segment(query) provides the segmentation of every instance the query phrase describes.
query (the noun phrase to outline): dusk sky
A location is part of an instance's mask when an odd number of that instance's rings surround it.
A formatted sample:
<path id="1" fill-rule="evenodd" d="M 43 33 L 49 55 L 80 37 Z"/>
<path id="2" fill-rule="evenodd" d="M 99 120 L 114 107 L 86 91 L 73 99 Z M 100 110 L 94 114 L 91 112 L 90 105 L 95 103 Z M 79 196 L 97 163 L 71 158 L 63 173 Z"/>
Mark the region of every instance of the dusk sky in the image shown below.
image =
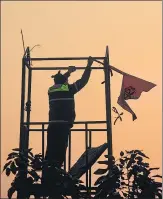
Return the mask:
<path id="1" fill-rule="evenodd" d="M 119 69 L 135 76 L 151 82 L 158 85 L 147 93 L 144 92 L 138 100 L 129 100 L 128 103 L 136 114 L 138 119 L 133 122 L 131 114 L 125 111 L 116 103 L 120 92 L 122 80 L 122 75 L 113 71 L 113 77 L 111 77 L 111 96 L 112 106 L 115 106 L 119 112 L 124 112 L 123 118 L 123 122 L 118 121 L 116 125 L 112 125 L 113 143 L 113 155 L 118 159 L 120 151 L 125 150 L 139 149 L 144 151 L 145 154 L 150 157 L 150 165 L 154 167 L 162 167 L 162 58 L 162 2 L 147 1 L 115 2 L 97 2 L 77 2 L 73 1 L 69 2 L 42 1 L 38 2 L 1 1 L 1 54 L 2 80 L 1 84 L 2 92 L 2 109 L 1 116 L 2 120 L 1 137 L 1 145 L 2 149 L 1 158 L 1 168 L 5 163 L 6 159 L 12 148 L 18 147 L 19 143 L 21 84 L 21 62 L 23 54 L 23 48 L 21 35 L 20 31 L 23 30 L 25 45 L 31 48 L 37 44 L 41 45 L 32 50 L 31 57 L 72 57 L 104 56 L 106 47 L 108 44 L 110 55 L 110 64 Z M 75 96 L 76 104 L 76 121 L 97 120 L 105 120 L 105 107 L 104 84 L 100 84 L 104 79 L 104 71 L 100 71 L 94 70 L 86 87 L 79 93 Z M 32 90 L 31 121 L 48 121 L 48 99 L 47 90 L 53 83 L 51 76 L 58 71 L 34 71 L 32 78 Z M 84 133 L 74 132 L 72 143 L 72 164 L 76 161 L 84 151 Z M 82 66 L 86 66 L 87 61 L 46 61 L 44 62 L 33 62 L 33 67 L 42 66 L 67 66 L 71 65 Z M 41 133 L 37 132 L 30 132 L 30 146 L 35 154 L 41 152 Z M 98 146 L 106 142 L 106 133 L 102 132 L 93 132 L 93 146 Z M 2 173 L 1 178 L 3 183 L 1 197 L 5 198 L 13 177 L 7 177 Z M 69 81 L 73 82 L 81 77 L 83 71 L 75 71 Z M 112 121 L 114 122 L 115 113 L 112 111 Z M 92 66 L 100 66 L 96 62 Z M 97 163 L 92 170 L 98 167 Z"/>

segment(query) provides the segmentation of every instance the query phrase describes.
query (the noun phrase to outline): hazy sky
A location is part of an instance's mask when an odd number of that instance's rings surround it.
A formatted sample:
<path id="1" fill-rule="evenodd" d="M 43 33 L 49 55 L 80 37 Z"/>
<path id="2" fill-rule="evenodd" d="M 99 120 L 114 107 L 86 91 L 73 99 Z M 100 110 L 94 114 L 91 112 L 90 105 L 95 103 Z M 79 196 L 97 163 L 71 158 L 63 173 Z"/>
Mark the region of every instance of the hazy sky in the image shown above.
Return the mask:
<path id="1" fill-rule="evenodd" d="M 158 85 L 149 92 L 141 95 L 140 99 L 129 101 L 129 104 L 136 114 L 138 118 L 134 123 L 130 114 L 124 111 L 123 122 L 118 122 L 113 128 L 113 154 L 118 158 L 120 150 L 141 149 L 150 157 L 150 165 L 162 167 L 162 151 L 161 153 L 162 139 L 161 127 L 162 121 L 162 64 L 161 60 L 162 50 L 162 23 L 161 19 L 162 13 L 161 6 L 161 2 L 82 2 L 41 2 L 11 2 L 3 1 L 1 6 L 2 10 L 1 15 L 1 38 L 2 94 L 2 126 L 1 133 L 2 149 L 1 164 L 4 165 L 7 156 L 12 148 L 18 147 L 19 141 L 20 106 L 21 74 L 21 61 L 23 53 L 23 49 L 20 31 L 22 28 L 24 35 L 25 45 L 31 48 L 38 43 L 42 46 L 36 47 L 31 53 L 31 57 L 59 57 L 82 56 L 104 56 L 106 45 L 109 45 L 110 55 L 110 64 L 126 72 L 156 84 Z M 88 84 L 81 92 L 76 95 L 76 105 L 77 121 L 88 120 L 105 120 L 105 110 L 104 87 L 101 83 L 104 79 L 103 71 L 92 71 L 92 75 Z M 50 76 L 57 71 L 34 71 L 32 79 L 32 104 L 31 121 L 48 121 L 48 98 L 47 91 L 49 86 L 53 83 Z M 116 106 L 120 113 L 123 109 L 116 104 L 119 95 L 122 81 L 122 76 L 114 71 L 114 75 L 111 79 L 111 94 L 112 106 Z M 73 153 L 72 161 L 74 163 L 84 150 L 84 133 L 73 133 L 72 147 Z M 33 62 L 33 67 L 42 66 L 66 66 L 70 65 L 85 66 L 87 61 L 55 61 L 53 62 Z M 41 134 L 38 132 L 30 132 L 30 147 L 33 147 L 33 152 L 41 152 Z M 106 136 L 104 132 L 94 132 L 93 137 L 93 146 L 97 146 L 106 142 Z M 2 198 L 6 197 L 6 193 L 12 179 L 6 177 L 2 173 Z M 70 81 L 73 82 L 81 76 L 83 71 L 78 71 L 73 74 Z M 112 112 L 112 121 L 114 121 L 115 114 Z M 96 62 L 93 66 L 99 66 Z"/>

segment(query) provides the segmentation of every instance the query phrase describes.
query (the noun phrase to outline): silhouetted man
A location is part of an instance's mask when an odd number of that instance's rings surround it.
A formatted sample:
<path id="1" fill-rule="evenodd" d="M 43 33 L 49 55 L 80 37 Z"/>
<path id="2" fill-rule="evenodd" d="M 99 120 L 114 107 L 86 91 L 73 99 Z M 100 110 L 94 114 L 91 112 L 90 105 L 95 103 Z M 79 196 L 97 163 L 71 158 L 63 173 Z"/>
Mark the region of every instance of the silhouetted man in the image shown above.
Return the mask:
<path id="1" fill-rule="evenodd" d="M 74 95 L 82 89 L 87 84 L 90 77 L 91 71 L 91 66 L 93 62 L 92 56 L 88 58 L 88 63 L 82 76 L 81 79 L 77 80 L 75 83 L 71 84 L 68 83 L 68 78 L 72 72 L 76 70 L 75 66 L 70 66 L 68 70 L 64 75 L 59 72 L 55 75 L 51 77 L 54 78 L 54 85 L 50 87 L 48 91 L 49 99 L 49 121 L 68 121 L 69 123 L 70 124 L 62 123 L 53 123 L 49 124 L 48 128 L 47 139 L 47 146 L 46 159 L 50 162 L 55 162 L 59 168 L 60 167 L 61 167 L 64 161 L 66 153 L 66 151 L 68 143 L 68 138 L 70 130 L 73 126 L 73 123 L 75 119 L 76 114 L 75 113 L 75 108 Z"/>

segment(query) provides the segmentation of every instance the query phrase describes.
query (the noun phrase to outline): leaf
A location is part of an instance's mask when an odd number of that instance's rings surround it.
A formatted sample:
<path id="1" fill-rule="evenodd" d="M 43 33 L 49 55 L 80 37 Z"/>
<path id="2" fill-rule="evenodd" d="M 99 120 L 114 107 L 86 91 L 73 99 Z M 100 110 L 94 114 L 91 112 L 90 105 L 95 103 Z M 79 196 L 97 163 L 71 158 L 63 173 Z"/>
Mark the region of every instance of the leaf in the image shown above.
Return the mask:
<path id="1" fill-rule="evenodd" d="M 149 167 L 149 163 L 141 163 L 141 165 L 145 167 Z"/>
<path id="2" fill-rule="evenodd" d="M 127 169 L 131 167 L 132 163 L 134 163 L 133 160 L 130 160 L 127 165 L 126 167 Z"/>
<path id="3" fill-rule="evenodd" d="M 11 171 L 10 168 L 6 168 L 6 175 L 9 176 Z"/>
<path id="4" fill-rule="evenodd" d="M 8 156 L 14 156 L 20 154 L 16 152 L 11 152 L 13 153 L 8 154 Z"/>
<path id="5" fill-rule="evenodd" d="M 111 169 L 113 174 L 118 175 L 120 174 L 120 170 L 119 170 L 118 166 L 114 165 L 112 169 Z"/>
<path id="6" fill-rule="evenodd" d="M 128 186 L 128 184 L 124 182 L 121 182 L 122 187 L 124 185 Z"/>
<path id="7" fill-rule="evenodd" d="M 10 161 L 5 164 L 2 172 L 9 166 L 12 161 L 13 160 Z"/>
<path id="8" fill-rule="evenodd" d="M 137 159 L 140 163 L 143 159 L 143 158 L 139 156 L 139 157 L 134 158 Z"/>
<path id="9" fill-rule="evenodd" d="M 104 174 L 109 170 L 107 169 L 99 169 L 95 171 L 94 174 L 96 175 L 100 175 Z"/>
<path id="10" fill-rule="evenodd" d="M 124 197 L 126 198 L 128 195 L 127 193 L 122 192 Z"/>
<path id="11" fill-rule="evenodd" d="M 134 150 L 129 151 L 125 150 L 127 154 L 128 153 L 129 154 L 134 153 Z"/>
<path id="12" fill-rule="evenodd" d="M 120 156 L 123 156 L 124 154 L 124 152 L 122 150 L 120 153 Z"/>
<path id="13" fill-rule="evenodd" d="M 79 183 L 79 188 L 82 190 L 87 190 L 85 186 L 80 184 Z"/>
<path id="14" fill-rule="evenodd" d="M 155 177 L 162 178 L 162 176 L 160 175 L 155 175 L 151 177 Z"/>
<path id="15" fill-rule="evenodd" d="M 150 168 L 149 171 L 155 170 L 159 170 L 161 168 L 156 167 L 158 168 Z"/>
<path id="16" fill-rule="evenodd" d="M 29 158 L 32 162 L 34 160 L 33 156 L 31 157 L 32 156 L 28 156 L 28 160 Z"/>
<path id="17" fill-rule="evenodd" d="M 136 174 L 139 170 L 139 166 L 138 165 L 134 165 L 132 169 L 133 174 Z"/>
<path id="18" fill-rule="evenodd" d="M 101 183 L 106 177 L 107 176 L 100 176 L 96 181 L 94 184 L 95 186 Z"/>
<path id="19" fill-rule="evenodd" d="M 11 199 L 13 194 L 16 190 L 14 187 L 10 187 L 12 188 L 9 188 L 8 193 L 8 198 Z"/>
<path id="20" fill-rule="evenodd" d="M 15 165 L 14 160 L 10 166 L 11 172 L 14 174 L 16 174 L 17 168 Z"/>
<path id="21" fill-rule="evenodd" d="M 34 148 L 30 148 L 23 151 L 27 152 L 32 152 L 30 151 Z"/>
<path id="22" fill-rule="evenodd" d="M 28 173 L 33 177 L 35 181 L 37 181 L 41 178 L 40 177 L 34 170 L 28 171 Z"/>
<path id="23" fill-rule="evenodd" d="M 77 178 L 79 184 L 80 183 L 84 183 L 82 180 L 78 179 Z"/>
<path id="24" fill-rule="evenodd" d="M 31 152 L 27 152 L 32 156 L 30 157 L 34 157 L 33 153 Z"/>
<path id="25" fill-rule="evenodd" d="M 42 154 L 40 153 L 35 155 L 36 158 L 41 157 L 42 157 Z"/>
<path id="26" fill-rule="evenodd" d="M 138 151 L 138 154 L 144 157 L 149 159 L 149 157 L 148 157 L 143 153 L 140 151 Z"/>
<path id="27" fill-rule="evenodd" d="M 138 153 L 144 151 L 142 150 L 134 150 L 134 153 Z"/>
<path id="28" fill-rule="evenodd" d="M 15 161 L 16 165 L 19 166 L 21 161 L 20 158 L 16 158 Z"/>
<path id="29" fill-rule="evenodd" d="M 128 179 L 130 179 L 133 174 L 131 169 L 131 171 L 127 174 Z"/>
<path id="30" fill-rule="evenodd" d="M 162 194 L 160 193 L 156 193 L 156 195 L 157 195 L 159 199 L 162 199 Z"/>
<path id="31" fill-rule="evenodd" d="M 160 182 L 155 182 L 155 185 L 158 187 L 162 187 L 162 183 Z"/>
<path id="32" fill-rule="evenodd" d="M 108 161 L 107 160 L 105 161 L 98 161 L 99 164 L 103 164 L 108 165 Z"/>
<path id="33" fill-rule="evenodd" d="M 121 163 L 119 166 L 122 170 L 123 166 Z"/>
<path id="34" fill-rule="evenodd" d="M 11 150 L 15 151 L 20 151 L 20 149 L 18 148 L 15 148 Z"/>
<path id="35" fill-rule="evenodd" d="M 124 164 L 125 160 L 121 158 L 119 159 L 121 160 L 119 160 L 122 165 Z"/>
<path id="36" fill-rule="evenodd" d="M 19 157 L 18 153 L 14 152 L 12 154 L 11 152 L 8 156 L 7 160 L 13 159 L 14 158 Z"/>
<path id="37" fill-rule="evenodd" d="M 110 155 L 106 155 L 104 156 L 110 160 L 115 160 L 114 156 Z"/>
<path id="38" fill-rule="evenodd" d="M 134 153 L 132 154 L 131 155 L 131 159 L 133 159 L 133 161 L 136 157 L 138 155 Z"/>

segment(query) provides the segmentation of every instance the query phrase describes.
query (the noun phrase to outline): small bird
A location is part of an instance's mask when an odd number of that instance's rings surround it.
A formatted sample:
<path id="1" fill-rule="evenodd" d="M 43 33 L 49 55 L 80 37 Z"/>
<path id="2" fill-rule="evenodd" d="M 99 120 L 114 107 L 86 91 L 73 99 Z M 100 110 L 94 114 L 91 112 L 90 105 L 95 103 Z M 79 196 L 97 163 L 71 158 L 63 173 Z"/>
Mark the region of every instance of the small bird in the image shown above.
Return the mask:
<path id="1" fill-rule="evenodd" d="M 123 114 L 123 112 L 119 114 L 119 113 L 115 107 L 112 107 L 112 110 L 117 114 L 119 115 L 116 117 L 114 118 L 116 118 L 114 122 L 114 126 L 119 118 L 121 122 L 122 120 L 121 114 L 122 116 Z"/>

